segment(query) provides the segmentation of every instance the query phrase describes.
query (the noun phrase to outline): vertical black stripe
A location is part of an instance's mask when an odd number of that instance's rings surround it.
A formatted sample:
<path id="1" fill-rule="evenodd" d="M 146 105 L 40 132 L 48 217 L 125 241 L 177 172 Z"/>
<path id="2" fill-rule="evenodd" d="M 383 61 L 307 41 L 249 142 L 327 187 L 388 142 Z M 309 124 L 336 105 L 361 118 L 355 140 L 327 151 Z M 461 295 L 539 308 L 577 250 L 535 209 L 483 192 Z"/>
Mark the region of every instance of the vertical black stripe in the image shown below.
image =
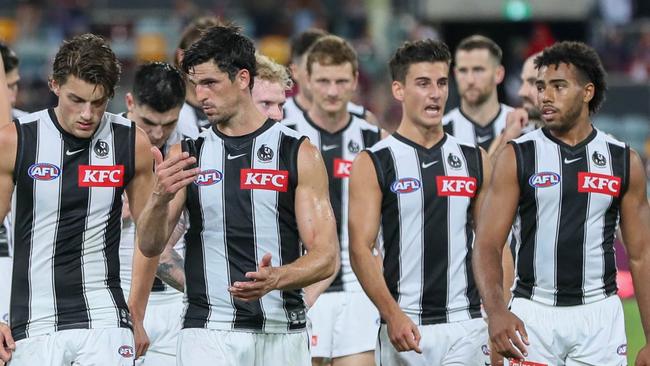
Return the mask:
<path id="1" fill-rule="evenodd" d="M 124 186 L 120 188 L 115 188 L 112 207 L 108 217 L 106 229 L 104 235 L 104 258 L 106 259 L 107 279 L 106 283 L 114 303 L 118 309 L 118 313 L 128 313 L 128 307 L 124 297 L 120 281 L 120 267 L 119 246 L 122 232 L 121 228 L 122 198 L 125 188 L 129 183 L 125 174 Z M 114 123 L 112 124 L 113 148 L 114 160 L 116 165 L 124 165 L 126 174 L 127 171 L 134 172 L 135 138 L 135 125 L 133 124 L 129 127 Z M 120 320 L 119 327 L 130 327 L 128 320 L 118 314 Z M 133 173 L 128 177 L 129 178 L 133 177 Z"/>
<path id="2" fill-rule="evenodd" d="M 280 153 L 279 170 L 288 170 L 291 182 L 287 192 L 278 192 L 278 220 L 280 236 L 281 260 L 283 264 L 292 263 L 300 257 L 302 252 L 295 214 L 295 191 L 297 184 L 297 180 L 292 180 L 291 177 L 296 177 L 298 172 L 297 164 L 299 148 L 305 137 L 298 139 L 282 134 L 280 142 Z M 305 306 L 303 300 L 301 291 L 297 289 L 295 290 L 285 290 L 281 292 L 285 313 L 288 314 L 288 330 L 302 329 L 306 327 L 305 312 Z"/>
<path id="3" fill-rule="evenodd" d="M 92 147 L 83 152 L 70 156 L 64 154 L 65 151 L 79 149 L 79 145 L 74 146 L 64 139 L 62 155 L 61 190 L 59 208 L 59 217 L 56 228 L 53 273 L 55 289 L 54 293 L 57 312 L 57 330 L 89 328 L 89 319 L 88 308 L 84 292 L 84 282 L 82 257 L 84 236 L 90 201 L 90 187 L 78 187 L 78 173 L 79 165 L 88 165 Z"/>
<path id="4" fill-rule="evenodd" d="M 449 281 L 449 201 L 447 196 L 438 196 L 436 178 L 438 176 L 445 176 L 445 162 L 441 149 L 438 148 L 428 153 L 418 149 L 418 164 L 422 181 L 423 215 L 424 226 L 423 231 L 423 284 L 421 321 L 422 325 L 447 322 L 448 285 Z M 434 161 L 440 162 L 423 169 L 421 164 L 427 164 Z"/>
<path id="5" fill-rule="evenodd" d="M 384 276 L 388 289 L 395 300 L 399 302 L 399 280 L 401 276 L 400 269 L 400 246 L 401 226 L 399 210 L 399 204 L 397 194 L 391 191 L 390 186 L 396 179 L 395 164 L 390 148 L 384 148 L 372 154 L 374 162 L 380 162 L 375 167 L 378 176 L 383 178 L 379 180 L 382 194 L 381 224 L 384 242 L 384 256 L 383 260 L 384 272 Z"/>
<path id="6" fill-rule="evenodd" d="M 362 148 L 366 148 L 366 149 L 371 147 L 381 139 L 381 130 L 379 129 L 362 129 L 361 132 L 362 134 L 362 138 L 364 142 L 364 147 Z"/>
<path id="7" fill-rule="evenodd" d="M 588 158 L 585 147 L 573 152 L 561 146 L 560 153 L 562 196 L 556 248 L 556 285 L 557 289 L 556 300 L 556 305 L 561 306 L 579 305 L 583 303 L 584 268 L 584 256 L 585 224 L 588 208 L 589 194 L 577 192 L 578 182 L 578 172 L 589 172 Z"/>
<path id="8" fill-rule="evenodd" d="M 204 219 L 198 186 L 193 183 L 186 187 L 186 205 L 189 215 L 189 228 L 186 233 L 185 238 L 186 245 L 184 266 L 186 278 L 187 307 L 183 321 L 182 328 L 205 328 L 210 314 L 209 301 L 207 290 L 204 245 L 201 234 L 204 228 Z M 201 156 L 204 139 L 200 138 L 196 141 L 197 155 L 197 162 Z M 180 146 L 187 147 L 186 143 Z"/>
<path id="9" fill-rule="evenodd" d="M 454 136 L 454 121 L 452 120 L 450 120 L 447 124 L 443 125 L 443 131 L 448 134 Z"/>
<path id="10" fill-rule="evenodd" d="M 617 292 L 616 276 L 617 272 L 615 260 L 614 241 L 620 209 L 620 204 L 624 190 L 618 198 L 613 197 L 612 201 L 604 215 L 603 241 L 602 246 L 604 257 L 604 268 L 603 276 L 604 290 L 606 295 L 611 295 Z M 609 153 L 609 163 L 612 169 L 613 175 L 623 179 L 621 186 L 625 187 L 627 182 L 624 180 L 629 176 L 626 170 L 629 166 L 629 147 L 620 147 L 616 145 L 608 143 Z"/>
<path id="11" fill-rule="evenodd" d="M 513 292 L 515 296 L 531 299 L 532 295 L 532 290 L 536 283 L 534 266 L 537 224 L 537 208 L 536 189 L 529 185 L 528 179 L 537 171 L 537 161 L 536 150 L 534 140 L 521 143 L 512 143 L 515 153 L 520 190 L 519 213 L 521 220 L 521 233 L 520 231 L 521 244 L 518 253 L 516 253 L 517 258 L 516 277 L 518 277 L 516 286 Z"/>
<path id="12" fill-rule="evenodd" d="M 16 209 L 12 216 L 16 219 L 12 222 L 14 237 L 14 246 L 12 276 L 12 287 L 10 303 L 10 321 L 12 329 L 12 334 L 15 340 L 26 338 L 26 331 L 30 313 L 30 290 L 31 286 L 29 274 L 34 220 L 34 181 L 28 174 L 28 169 L 36 160 L 38 141 L 38 122 L 31 122 L 23 125 L 17 124 L 18 138 L 17 152 L 18 156 L 14 170 L 15 181 Z"/>
<path id="13" fill-rule="evenodd" d="M 253 222 L 252 199 L 252 190 L 240 190 L 240 171 L 251 167 L 251 149 L 241 150 L 230 149 L 225 143 L 225 152 L 234 155 L 247 154 L 239 158 L 224 160 L 224 189 L 226 193 L 224 198 L 225 212 L 225 224 L 227 255 L 230 277 L 229 282 L 230 286 L 236 281 L 246 282 L 251 281 L 245 277 L 245 273 L 257 271 L 255 240 Z M 233 327 L 237 329 L 262 330 L 264 320 L 260 300 L 247 302 L 233 298 L 235 309 L 235 316 Z"/>
<path id="14" fill-rule="evenodd" d="M 341 219 L 342 221 L 342 201 L 343 179 L 335 177 L 335 159 L 339 159 L 343 157 L 343 149 L 345 146 L 343 137 L 343 133 L 332 134 L 324 133 L 319 131 L 321 145 L 320 149 L 327 171 L 329 183 L 329 194 L 330 200 L 336 221 L 336 228 L 339 239 L 341 238 L 342 230 Z M 332 283 L 326 291 L 327 292 L 343 291 L 344 288 L 341 268 L 338 272 Z"/>
<path id="15" fill-rule="evenodd" d="M 468 208 L 466 214 L 467 218 L 465 228 L 467 257 L 465 259 L 465 268 L 467 279 L 467 285 L 466 294 L 469 304 L 471 317 L 477 317 L 480 312 L 480 296 L 475 281 L 471 260 L 473 250 L 474 236 L 474 219 L 472 213 L 472 207 L 476 202 L 476 198 L 472 198 L 472 203 Z M 479 148 L 459 145 L 467 163 L 468 175 L 477 179 L 477 192 L 482 189 L 483 177 L 483 169 L 481 151 Z"/>

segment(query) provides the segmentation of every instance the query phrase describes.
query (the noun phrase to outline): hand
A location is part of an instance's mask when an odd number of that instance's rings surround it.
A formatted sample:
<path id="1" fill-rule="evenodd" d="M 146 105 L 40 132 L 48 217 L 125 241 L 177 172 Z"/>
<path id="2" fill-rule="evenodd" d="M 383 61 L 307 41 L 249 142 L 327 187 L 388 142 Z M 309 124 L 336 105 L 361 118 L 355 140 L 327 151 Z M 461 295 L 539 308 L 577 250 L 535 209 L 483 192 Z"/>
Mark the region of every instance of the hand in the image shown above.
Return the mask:
<path id="1" fill-rule="evenodd" d="M 272 255 L 270 253 L 266 253 L 263 257 L 259 265 L 257 272 L 247 272 L 245 275 L 246 278 L 252 279 L 252 281 L 246 282 L 236 281 L 228 290 L 232 296 L 240 300 L 247 301 L 251 301 L 259 299 L 267 293 L 277 288 L 278 278 L 277 270 L 271 266 Z"/>
<path id="2" fill-rule="evenodd" d="M 499 354 L 499 353 L 495 351 L 495 349 L 494 345 L 490 342 L 489 346 L 490 352 L 489 356 L 490 360 L 490 364 L 493 366 L 503 366 L 504 364 L 504 357 Z"/>
<path id="3" fill-rule="evenodd" d="M 491 344 L 494 348 L 492 349 L 506 358 L 524 359 L 527 356 L 526 345 L 529 345 L 527 333 L 523 322 L 511 312 L 507 310 L 503 310 L 494 314 L 489 314 L 488 321 L 488 328 Z"/>
<path id="4" fill-rule="evenodd" d="M 8 325 L 0 322 L 0 358 L 3 362 L 7 362 L 11 359 L 12 353 L 15 349 L 15 343 L 11 333 L 11 331 Z"/>
<path id="5" fill-rule="evenodd" d="M 179 190 L 191 183 L 195 180 L 199 172 L 199 168 L 195 168 L 184 170 L 188 167 L 196 163 L 196 158 L 191 156 L 186 152 L 168 157 L 164 161 L 160 150 L 152 146 L 151 150 L 154 156 L 155 163 L 156 181 L 153 193 L 162 197 L 167 201 L 171 201 Z"/>
<path id="6" fill-rule="evenodd" d="M 419 346 L 421 337 L 417 325 L 405 314 L 400 309 L 394 316 L 387 320 L 387 327 L 389 338 L 396 350 L 400 352 L 413 351 L 421 354 L 422 352 Z"/>
<path id="7" fill-rule="evenodd" d="M 650 366 L 650 344 L 646 344 L 639 352 L 636 359 L 635 366 Z"/>
<path id="8" fill-rule="evenodd" d="M 133 327 L 134 337 L 136 352 L 136 359 L 140 358 L 140 357 L 145 355 L 147 351 L 150 344 L 150 341 L 146 332 L 144 328 L 142 320 L 137 320 L 133 319 Z"/>
<path id="9" fill-rule="evenodd" d="M 512 139 L 517 138 L 520 136 L 523 129 L 528 123 L 528 114 L 526 110 L 522 108 L 517 108 L 508 113 L 506 117 L 506 126 L 503 132 L 503 136 L 506 142 Z"/>

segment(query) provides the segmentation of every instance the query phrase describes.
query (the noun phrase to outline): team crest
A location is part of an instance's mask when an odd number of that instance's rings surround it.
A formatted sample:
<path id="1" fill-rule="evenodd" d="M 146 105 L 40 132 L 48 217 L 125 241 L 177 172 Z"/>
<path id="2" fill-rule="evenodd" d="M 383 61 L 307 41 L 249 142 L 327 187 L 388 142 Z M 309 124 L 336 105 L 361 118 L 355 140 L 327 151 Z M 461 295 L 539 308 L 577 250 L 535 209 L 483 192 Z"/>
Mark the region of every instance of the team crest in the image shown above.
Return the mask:
<path id="1" fill-rule="evenodd" d="M 448 156 L 447 160 L 449 165 L 453 168 L 456 169 L 460 169 L 462 166 L 462 162 L 460 158 L 456 155 L 452 153 L 451 152 Z"/>
<path id="2" fill-rule="evenodd" d="M 358 153 L 360 150 L 360 145 L 355 141 L 351 140 L 348 144 L 348 149 L 350 153 Z"/>
<path id="3" fill-rule="evenodd" d="M 607 161 L 604 155 L 601 154 L 597 151 L 595 151 L 592 155 L 592 160 L 596 166 L 603 167 L 607 164 Z"/>
<path id="4" fill-rule="evenodd" d="M 257 153 L 257 157 L 260 161 L 265 162 L 267 162 L 273 159 L 274 153 L 272 149 L 264 144 L 258 149 Z"/>
<path id="5" fill-rule="evenodd" d="M 105 158 L 108 156 L 109 152 L 109 145 L 106 141 L 102 140 L 97 140 L 97 141 L 94 146 L 93 149 L 95 153 L 98 158 Z"/>

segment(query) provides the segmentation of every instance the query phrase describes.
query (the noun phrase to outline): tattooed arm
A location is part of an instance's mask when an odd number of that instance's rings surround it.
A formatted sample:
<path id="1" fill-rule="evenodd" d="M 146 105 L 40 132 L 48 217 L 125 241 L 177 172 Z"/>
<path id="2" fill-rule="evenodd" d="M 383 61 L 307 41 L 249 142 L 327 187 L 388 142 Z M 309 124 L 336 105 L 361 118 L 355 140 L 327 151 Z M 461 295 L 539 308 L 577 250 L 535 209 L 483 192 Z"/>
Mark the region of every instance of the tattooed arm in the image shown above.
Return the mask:
<path id="1" fill-rule="evenodd" d="M 179 239 L 185 234 L 186 228 L 184 217 L 181 217 L 172 234 L 163 252 L 161 253 L 159 263 L 156 272 L 156 276 L 164 282 L 181 292 L 184 292 L 185 279 L 184 266 L 184 258 L 173 248 Z"/>

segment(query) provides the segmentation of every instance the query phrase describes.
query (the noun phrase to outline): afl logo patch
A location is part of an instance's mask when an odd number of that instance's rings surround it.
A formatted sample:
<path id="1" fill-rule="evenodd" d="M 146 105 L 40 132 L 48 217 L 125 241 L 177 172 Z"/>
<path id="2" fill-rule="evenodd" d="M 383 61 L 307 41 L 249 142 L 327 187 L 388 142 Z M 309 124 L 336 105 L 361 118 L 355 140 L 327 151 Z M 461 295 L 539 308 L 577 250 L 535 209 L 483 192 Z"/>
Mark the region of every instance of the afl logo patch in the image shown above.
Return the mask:
<path id="1" fill-rule="evenodd" d="M 135 353 L 134 355 L 133 347 L 126 345 L 122 345 L 118 350 L 118 354 L 123 357 L 126 358 L 130 358 L 134 357 Z"/>
<path id="2" fill-rule="evenodd" d="M 35 163 L 30 166 L 28 170 L 28 175 L 32 178 L 36 180 L 48 181 L 53 180 L 59 177 L 61 173 L 61 169 L 57 166 L 52 164 L 46 163 Z"/>
<path id="3" fill-rule="evenodd" d="M 617 349 L 617 354 L 623 356 L 627 355 L 627 345 L 625 344 L 621 344 Z"/>
<path id="4" fill-rule="evenodd" d="M 390 188 L 392 192 L 397 194 L 410 193 L 419 190 L 421 186 L 421 182 L 415 178 L 402 178 L 392 183 Z"/>
<path id="5" fill-rule="evenodd" d="M 194 182 L 197 185 L 201 186 L 205 186 L 212 185 L 218 183 L 222 180 L 223 176 L 221 172 L 213 169 L 211 169 L 200 172 Z"/>
<path id="6" fill-rule="evenodd" d="M 552 172 L 540 172 L 533 175 L 529 178 L 529 185 L 535 188 L 544 188 L 548 187 L 553 186 L 560 182 L 560 178 L 559 174 Z"/>

